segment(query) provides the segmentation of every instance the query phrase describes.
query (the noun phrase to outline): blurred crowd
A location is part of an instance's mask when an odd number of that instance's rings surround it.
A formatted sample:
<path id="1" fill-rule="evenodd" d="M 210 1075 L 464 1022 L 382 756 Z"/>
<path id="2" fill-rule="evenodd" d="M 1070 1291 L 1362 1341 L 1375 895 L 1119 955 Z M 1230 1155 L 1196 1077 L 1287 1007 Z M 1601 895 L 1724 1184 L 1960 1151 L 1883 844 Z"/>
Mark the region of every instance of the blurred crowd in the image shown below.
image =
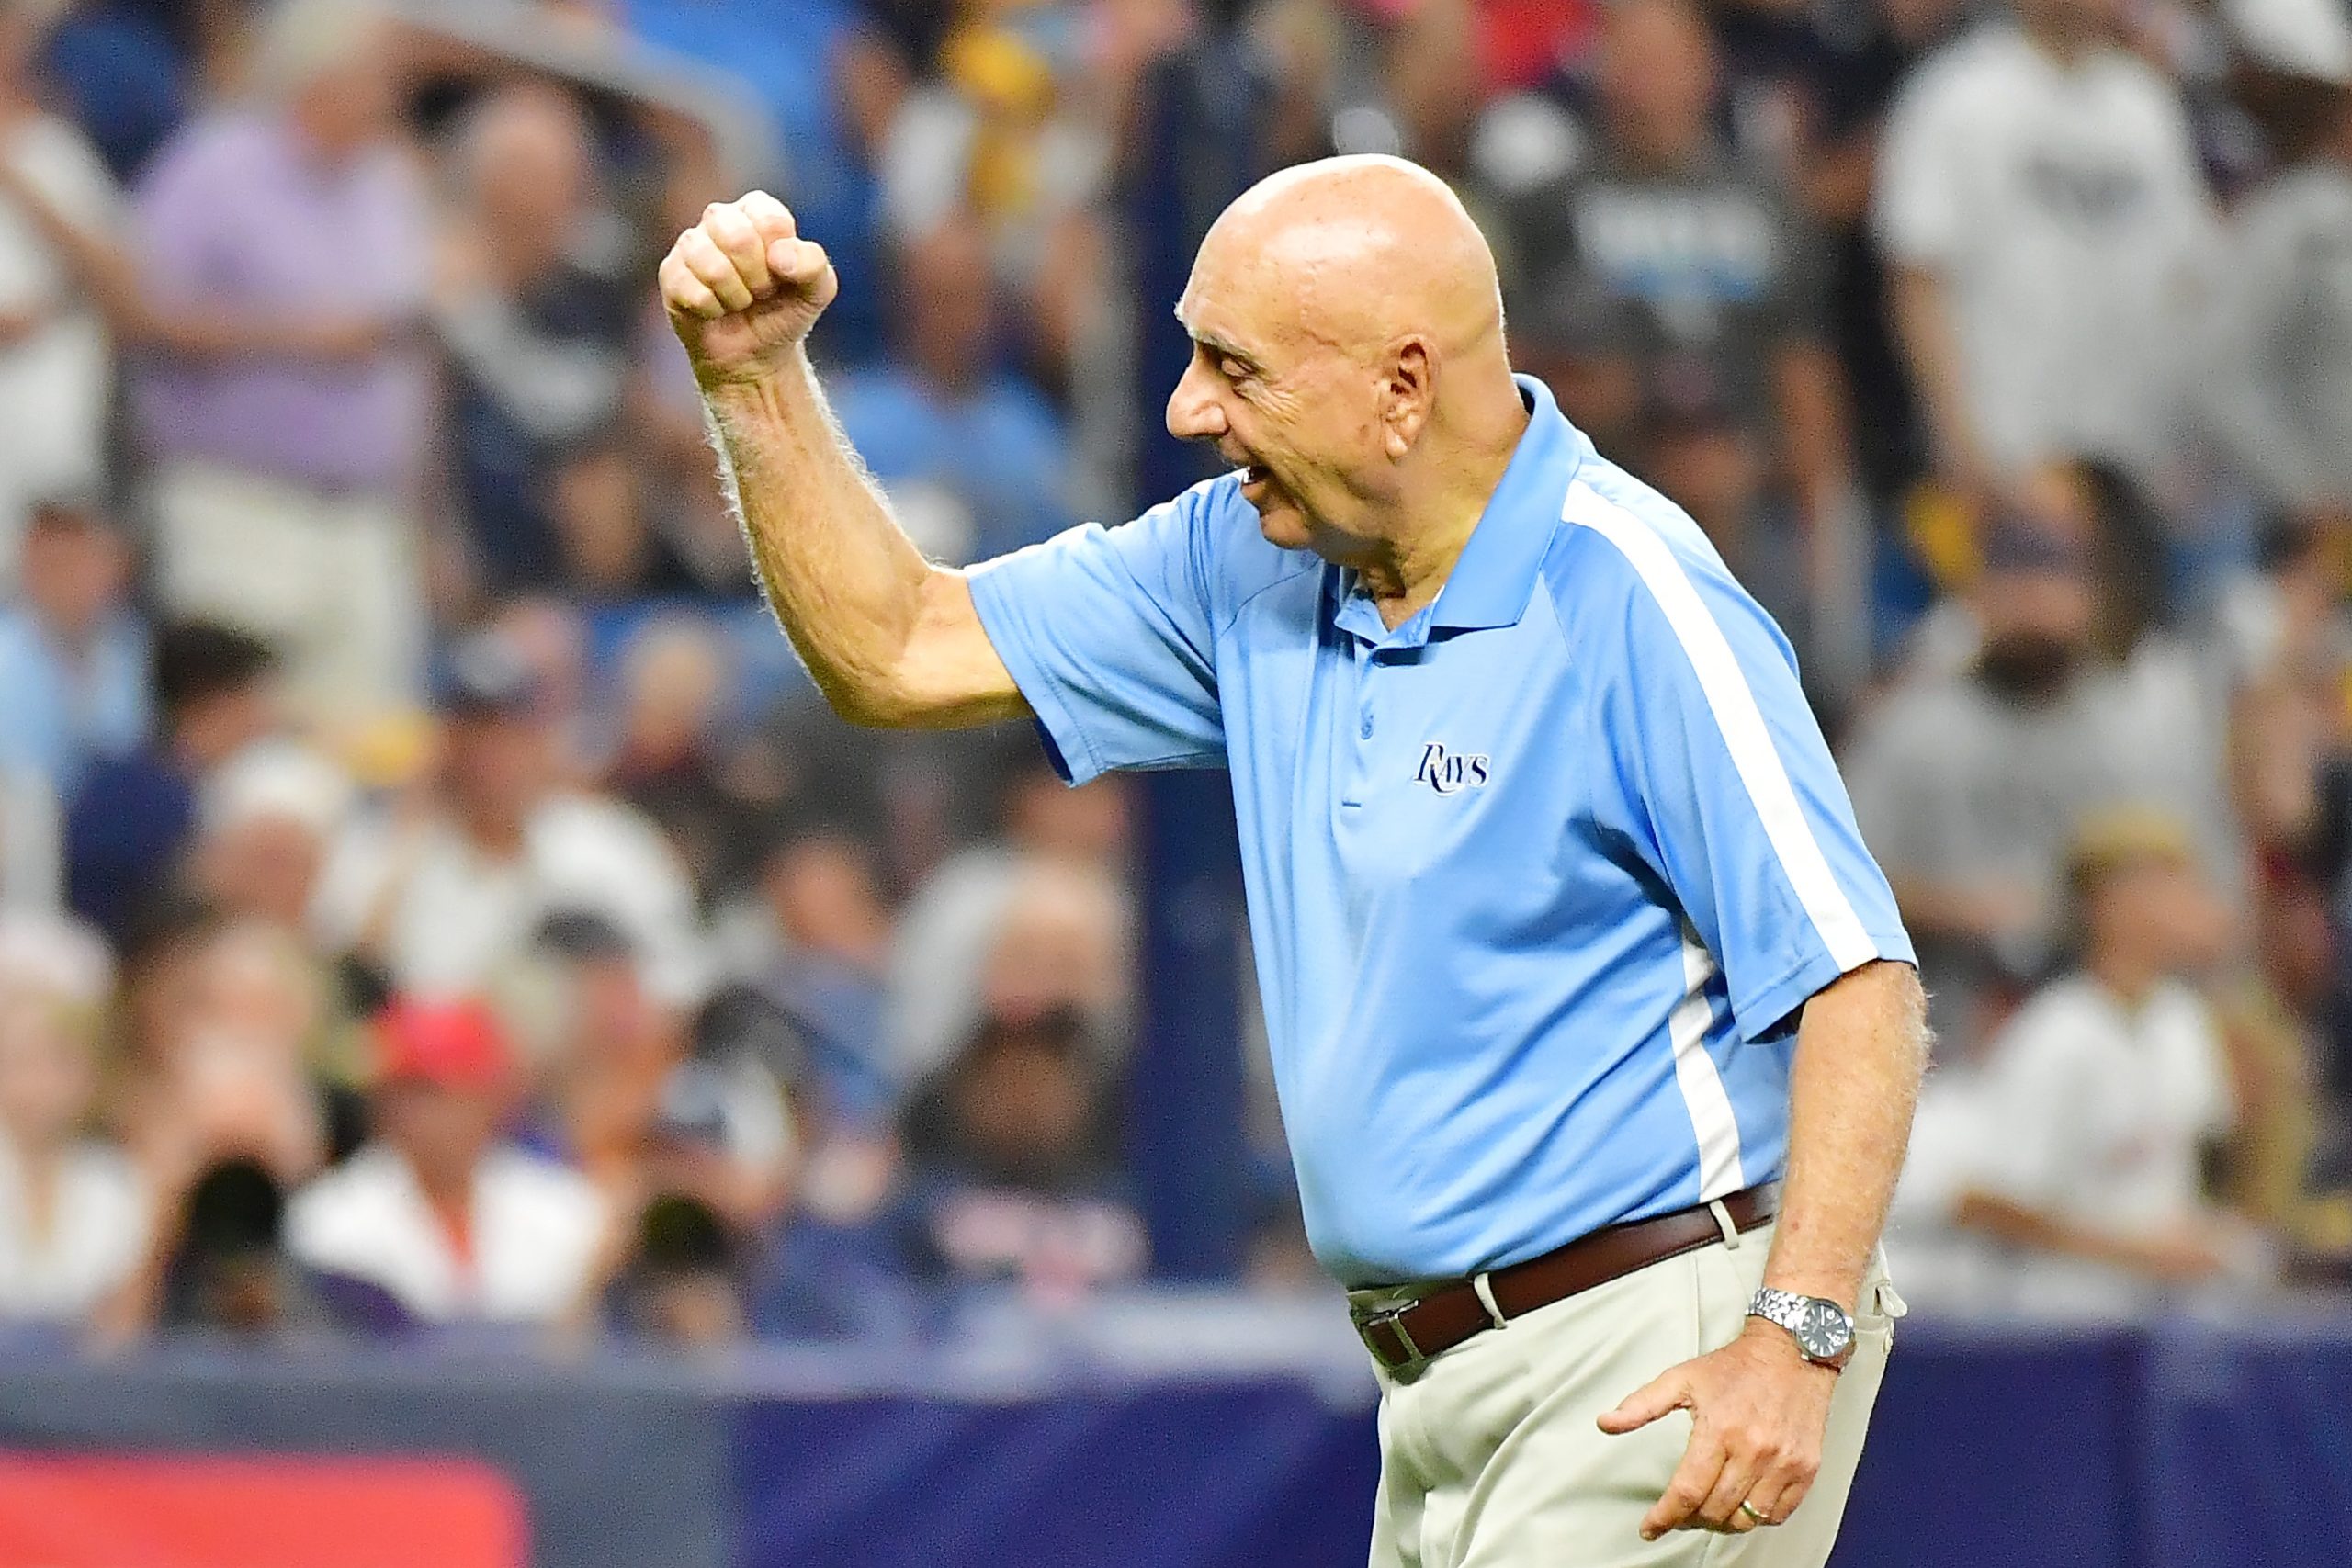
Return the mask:
<path id="1" fill-rule="evenodd" d="M 764 185 L 835 254 L 845 290 L 813 343 L 841 421 L 923 548 L 965 563 L 1133 511 L 1213 470 L 1157 424 L 1187 345 L 1167 312 L 1207 221 L 1261 174 L 1331 151 L 1404 152 L 1453 182 L 1498 251 L 1514 356 L 1606 450 L 1685 504 L 1788 629 L 1923 956 L 1939 1043 L 1897 1215 L 1897 1243 L 1982 1274 L 2041 1261 L 2153 1285 L 2342 1277 L 2352 1255 L 2352 22 L 2336 0 L 0 0 L 0 1323 L 30 1338 L 115 1344 L 154 1334 L 615 1336 L 684 1344 L 905 1332 L 967 1287 L 1067 1303 L 1153 1269 L 1121 1115 L 1138 1051 L 1132 800 L 1121 780 L 1064 790 L 1033 736 L 872 737 L 822 711 L 758 602 L 687 375 L 651 291 L 652 262 L 706 202 Z M 1251 1277 L 1301 1278 L 1296 1219 L 1269 1183 Z"/>

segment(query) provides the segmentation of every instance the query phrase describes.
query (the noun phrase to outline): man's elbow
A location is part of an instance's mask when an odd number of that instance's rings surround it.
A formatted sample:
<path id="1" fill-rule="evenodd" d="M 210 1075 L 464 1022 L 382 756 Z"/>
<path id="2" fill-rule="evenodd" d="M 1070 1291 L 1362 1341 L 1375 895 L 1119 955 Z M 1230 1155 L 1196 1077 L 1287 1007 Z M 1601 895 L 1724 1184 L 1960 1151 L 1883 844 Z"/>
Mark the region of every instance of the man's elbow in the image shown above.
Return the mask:
<path id="1" fill-rule="evenodd" d="M 910 657 L 891 667 L 854 672 L 835 671 L 815 682 L 836 715 L 846 722 L 865 729 L 936 730 L 961 728 L 1023 716 L 1028 711 L 1009 678 L 991 683 Z"/>
<path id="2" fill-rule="evenodd" d="M 912 729 L 925 728 L 926 707 L 903 682 L 888 674 L 870 674 L 855 678 L 838 673 L 815 678 L 820 691 L 836 716 L 853 726 L 872 729 Z"/>
<path id="3" fill-rule="evenodd" d="M 1916 966 L 1905 960 L 1880 958 L 1870 961 L 1841 976 L 1808 1004 L 1808 1013 L 1826 1001 L 1842 1023 L 1837 1033 L 1877 1042 L 1915 1082 L 1925 1073 L 1932 1039 L 1927 1019 L 1927 997 Z"/>

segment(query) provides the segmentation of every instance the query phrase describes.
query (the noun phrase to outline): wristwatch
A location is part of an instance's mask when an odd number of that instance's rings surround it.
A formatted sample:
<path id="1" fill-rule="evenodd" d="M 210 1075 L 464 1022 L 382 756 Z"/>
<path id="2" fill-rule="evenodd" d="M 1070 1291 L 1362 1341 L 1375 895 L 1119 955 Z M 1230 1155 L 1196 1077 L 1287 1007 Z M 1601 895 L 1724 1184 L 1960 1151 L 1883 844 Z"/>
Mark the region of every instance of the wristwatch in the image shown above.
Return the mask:
<path id="1" fill-rule="evenodd" d="M 1842 1368 L 1852 1356 L 1855 1344 L 1852 1321 L 1848 1312 L 1834 1302 L 1766 1287 L 1759 1288 L 1751 1299 L 1748 1314 L 1763 1318 L 1790 1333 L 1806 1361 L 1834 1369 Z"/>

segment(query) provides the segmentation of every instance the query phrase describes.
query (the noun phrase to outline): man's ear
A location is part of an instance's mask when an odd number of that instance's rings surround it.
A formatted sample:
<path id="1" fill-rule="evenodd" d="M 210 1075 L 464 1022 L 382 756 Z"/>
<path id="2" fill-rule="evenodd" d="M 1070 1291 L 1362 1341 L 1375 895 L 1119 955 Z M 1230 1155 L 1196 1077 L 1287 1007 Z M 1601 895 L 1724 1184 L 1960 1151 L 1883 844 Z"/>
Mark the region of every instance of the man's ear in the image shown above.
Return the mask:
<path id="1" fill-rule="evenodd" d="M 1417 335 L 1406 337 L 1392 344 L 1386 357 L 1381 414 L 1383 445 L 1392 459 L 1402 459 L 1411 449 L 1433 412 L 1437 361 L 1428 339 Z"/>

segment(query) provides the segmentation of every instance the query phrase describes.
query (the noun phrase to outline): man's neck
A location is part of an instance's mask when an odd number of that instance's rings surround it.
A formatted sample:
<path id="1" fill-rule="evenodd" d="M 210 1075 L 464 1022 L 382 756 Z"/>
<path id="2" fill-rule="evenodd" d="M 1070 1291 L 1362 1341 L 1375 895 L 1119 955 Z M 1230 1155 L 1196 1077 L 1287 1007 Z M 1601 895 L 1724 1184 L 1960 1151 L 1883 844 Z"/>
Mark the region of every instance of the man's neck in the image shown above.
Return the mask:
<path id="1" fill-rule="evenodd" d="M 2073 70 L 2081 64 L 2100 43 L 2099 36 L 2087 28 L 2028 17 L 2020 19 L 2020 27 L 2027 39 L 2041 52 L 2064 70 Z"/>
<path id="2" fill-rule="evenodd" d="M 459 818 L 467 840 L 480 855 L 486 859 L 502 862 L 516 860 L 524 853 L 527 841 L 528 814 L 496 811 L 460 812 Z"/>
<path id="3" fill-rule="evenodd" d="M 545 280 L 559 271 L 565 258 L 560 243 L 551 246 L 537 234 L 516 231 L 514 227 L 486 219 L 480 226 L 481 254 L 485 269 L 503 292 L 519 293 L 531 285 Z"/>
<path id="4" fill-rule="evenodd" d="M 2094 945 L 2086 955 L 2085 971 L 2105 990 L 2130 1008 L 2137 1009 L 2165 976 L 2165 967 L 2138 953 L 2121 950 L 2110 945 Z"/>
<path id="5" fill-rule="evenodd" d="M 87 656 L 96 644 L 98 628 L 103 624 L 104 616 L 80 618 L 50 615 L 35 604 L 28 608 L 40 633 L 51 649 L 67 658 L 78 660 Z"/>
<path id="6" fill-rule="evenodd" d="M 1676 135 L 1661 137 L 1621 136 L 1616 155 L 1623 166 L 1631 173 L 1652 177 L 1668 177 L 1687 175 L 1704 166 L 1713 152 L 1713 141 L 1702 127 L 1695 136 Z"/>
<path id="7" fill-rule="evenodd" d="M 478 1162 L 458 1169 L 430 1168 L 403 1151 L 401 1156 L 425 1202 L 437 1213 L 462 1223 L 469 1217 L 479 1167 Z"/>
<path id="8" fill-rule="evenodd" d="M 1438 597 L 1499 484 L 1531 417 L 1513 386 L 1509 409 L 1457 437 L 1464 457 L 1448 469 L 1434 472 L 1430 494 L 1399 500 L 1397 513 L 1417 521 L 1357 566 L 1359 582 L 1392 631 Z"/>

